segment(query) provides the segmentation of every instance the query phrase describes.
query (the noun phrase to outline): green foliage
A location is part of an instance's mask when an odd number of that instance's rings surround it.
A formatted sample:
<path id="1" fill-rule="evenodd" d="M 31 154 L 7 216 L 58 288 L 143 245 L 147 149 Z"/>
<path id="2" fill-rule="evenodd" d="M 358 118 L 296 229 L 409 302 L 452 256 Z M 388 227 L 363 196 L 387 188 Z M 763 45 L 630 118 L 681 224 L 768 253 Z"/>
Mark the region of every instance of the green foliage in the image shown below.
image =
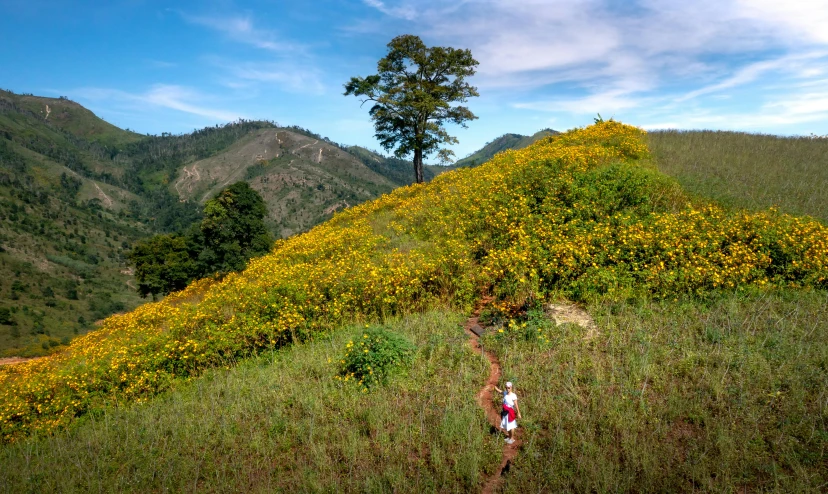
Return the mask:
<path id="1" fill-rule="evenodd" d="M 265 226 L 263 219 L 268 212 L 262 197 L 245 182 L 238 182 L 223 190 L 214 198 L 207 202 L 204 208 L 204 218 L 201 223 L 201 232 L 204 248 L 199 258 L 208 271 L 223 273 L 242 270 L 250 258 L 265 254 L 269 251 L 273 241 Z"/>
<path id="2" fill-rule="evenodd" d="M 126 256 L 134 266 L 139 292 L 142 296 L 166 294 L 185 288 L 190 281 L 215 273 L 224 274 L 229 272 L 242 270 L 250 258 L 267 253 L 272 245 L 272 240 L 264 225 L 263 219 L 267 211 L 262 197 L 245 182 L 238 182 L 221 191 L 217 196 L 206 203 L 200 229 L 190 228 L 185 234 L 161 234 L 139 242 Z"/>
<path id="3" fill-rule="evenodd" d="M 353 95 L 374 103 L 369 112 L 375 124 L 376 137 L 386 150 L 394 149 L 396 156 L 401 158 L 413 154 L 416 183 L 424 182 L 423 159 L 436 150 L 442 160 L 448 161 L 453 152 L 446 149 L 439 149 L 441 145 L 457 143 L 457 139 L 449 135 L 442 126 L 446 121 L 465 127 L 465 122 L 478 118 L 465 106 L 450 106 L 456 102 L 465 102 L 469 97 L 478 96 L 477 90 L 466 82 L 465 78 L 474 75 L 478 62 L 472 58 L 470 50 L 456 49 L 448 47 L 427 47 L 418 36 L 402 35 L 393 39 L 388 45 L 388 54 L 378 62 L 378 74 L 365 77 L 353 77 L 345 86 L 345 95 Z"/>
<path id="4" fill-rule="evenodd" d="M 127 258 L 135 267 L 135 275 L 138 282 L 138 290 L 142 297 L 152 294 L 153 300 L 157 294 L 165 294 L 185 288 L 187 284 L 201 274 L 197 259 L 198 252 L 188 237 L 172 234 L 161 234 L 137 243 L 132 251 L 128 253 Z"/>
<path id="5" fill-rule="evenodd" d="M 367 327 L 362 331 L 358 333 L 346 344 L 345 353 L 342 358 L 338 378 L 345 382 L 351 381 L 366 389 L 386 382 L 389 375 L 396 370 L 410 366 L 415 354 L 416 347 L 404 337 L 383 327 Z"/>
<path id="6" fill-rule="evenodd" d="M 2 307 L 0 310 L 0 325 L 14 325 L 15 323 L 11 313 L 10 309 L 6 307 Z"/>

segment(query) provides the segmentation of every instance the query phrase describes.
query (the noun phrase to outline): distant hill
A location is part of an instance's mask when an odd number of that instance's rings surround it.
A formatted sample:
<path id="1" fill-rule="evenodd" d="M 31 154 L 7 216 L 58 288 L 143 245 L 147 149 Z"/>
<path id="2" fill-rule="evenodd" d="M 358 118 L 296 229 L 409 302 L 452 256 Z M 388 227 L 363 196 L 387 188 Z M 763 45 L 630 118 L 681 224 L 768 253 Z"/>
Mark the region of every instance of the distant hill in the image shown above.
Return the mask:
<path id="1" fill-rule="evenodd" d="M 269 214 L 267 222 L 276 235 L 283 238 L 305 230 L 328 218 L 336 211 L 377 197 L 412 181 L 413 174 L 407 162 L 387 158 L 358 147 L 343 147 L 312 134 L 289 128 L 265 128 L 250 133 L 219 154 L 184 166 L 170 186 L 181 199 L 202 204 L 230 183 L 245 180 L 261 194 L 268 206 Z"/>
<path id="2" fill-rule="evenodd" d="M 20 109 L 41 117 L 50 124 L 77 137 L 82 138 L 108 146 L 116 146 L 139 140 L 144 136 L 130 131 L 121 129 L 99 118 L 90 111 L 79 104 L 64 97 L 52 98 L 29 95 L 20 95 L 7 91 L 0 90 L 0 102 L 12 102 Z"/>
<path id="3" fill-rule="evenodd" d="M 135 282 L 124 256 L 136 241 L 159 232 L 178 231 L 199 220 L 202 204 L 225 186 L 240 180 L 248 181 L 268 202 L 267 224 L 276 236 L 285 237 L 307 229 L 331 217 L 335 211 L 372 199 L 412 182 L 413 172 L 409 162 L 383 156 L 362 148 L 341 146 L 308 130 L 261 121 L 242 121 L 181 135 L 144 136 L 109 124 L 81 105 L 66 98 L 47 98 L 0 91 L 0 220 L 0 311 L 9 310 L 9 318 L 0 318 L 0 355 L 41 355 L 94 327 L 94 322 L 116 312 L 132 309 L 142 302 L 134 290 Z"/>
<path id="4" fill-rule="evenodd" d="M 446 169 L 452 169 L 477 166 L 491 159 L 497 153 L 505 150 L 514 149 L 521 149 L 529 146 L 544 137 L 560 133 L 551 129 L 543 129 L 530 136 L 510 133 L 501 136 L 488 143 L 482 148 L 474 153 L 456 162 Z"/>

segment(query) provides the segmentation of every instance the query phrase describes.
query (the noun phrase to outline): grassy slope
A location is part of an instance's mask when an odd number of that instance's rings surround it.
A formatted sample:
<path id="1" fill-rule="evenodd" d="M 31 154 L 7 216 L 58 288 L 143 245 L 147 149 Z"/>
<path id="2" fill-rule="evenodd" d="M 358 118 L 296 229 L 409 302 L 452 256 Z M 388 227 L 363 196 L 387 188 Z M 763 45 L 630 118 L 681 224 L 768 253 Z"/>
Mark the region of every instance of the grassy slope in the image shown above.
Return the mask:
<path id="1" fill-rule="evenodd" d="M 489 339 L 505 365 L 504 373 L 515 380 L 523 411 L 524 447 L 506 484 L 506 492 L 677 492 L 686 491 L 729 492 L 818 492 L 827 483 L 828 411 L 824 394 L 828 384 L 828 291 L 777 293 L 729 294 L 707 302 L 689 299 L 656 303 L 598 303 L 588 307 L 599 328 L 596 338 L 586 339 L 584 330 L 575 326 L 549 327 L 542 332 L 551 341 L 537 341 L 533 327 Z"/>
<path id="2" fill-rule="evenodd" d="M 50 123 L 79 137 L 111 147 L 115 147 L 142 139 L 141 135 L 130 131 L 121 129 L 101 119 L 85 108 L 73 101 L 63 98 L 51 98 L 28 95 L 21 95 L 0 90 L 0 98 L 6 98 L 12 100 L 19 106 L 42 117 Z M 49 107 L 48 114 L 45 106 Z"/>
<path id="3" fill-rule="evenodd" d="M 758 209 L 776 206 L 783 212 L 810 215 L 828 224 L 828 149 L 828 139 L 793 138 L 720 131 L 667 131 L 649 133 L 647 140 L 661 171 L 675 177 L 688 192 L 717 200 L 730 206 Z"/>
<path id="4" fill-rule="evenodd" d="M 362 395 L 354 386 L 335 381 L 336 365 L 349 339 L 361 337 L 360 327 L 351 327 L 322 340 L 287 348 L 246 362 L 228 371 L 218 369 L 148 404 L 110 412 L 89 420 L 71 433 L 0 449 L 0 484 L 15 491 L 63 492 L 128 491 L 273 492 L 277 491 L 458 492 L 473 491 L 498 462 L 500 440 L 488 434 L 485 420 L 474 399 L 488 372 L 488 364 L 470 351 L 460 325 L 461 315 L 445 312 L 433 312 L 396 321 L 392 327 L 418 345 L 418 353 L 411 370 L 374 392 Z"/>
<path id="5" fill-rule="evenodd" d="M 723 490 L 749 489 L 816 490 L 825 483 L 825 347 L 825 291 L 783 292 L 750 290 L 746 293 L 711 291 L 706 299 L 676 295 L 676 301 L 651 302 L 645 297 L 629 303 L 615 297 L 595 297 L 590 307 L 602 329 L 594 340 L 586 341 L 575 327 L 545 328 L 550 343 L 518 334 L 493 342 L 524 400 L 526 445 L 505 487 L 515 491 L 562 489 L 659 491 L 668 488 Z M 432 188 L 413 188 L 349 215 L 340 216 L 315 234 L 332 234 L 369 210 L 374 231 L 394 234 L 374 255 L 403 246 L 416 262 L 418 253 L 442 254 L 467 243 L 457 240 L 456 229 L 480 226 L 468 234 L 486 235 L 487 255 L 475 269 L 481 274 L 494 273 L 494 289 L 509 300 L 525 300 L 526 292 L 519 288 L 538 266 L 529 258 L 537 249 L 524 235 L 498 237 L 498 225 L 520 226 L 520 219 L 553 205 L 530 203 L 524 212 L 526 186 L 538 187 L 537 172 L 558 178 L 562 171 L 520 161 L 524 157 L 548 155 L 541 149 L 524 154 L 516 153 L 500 159 L 511 161 L 437 180 Z M 342 231 L 320 244 L 313 232 L 281 247 L 306 275 L 282 286 L 279 277 L 284 269 L 270 259 L 211 291 L 214 304 L 203 303 L 189 312 L 181 302 L 154 305 L 156 313 L 144 312 L 144 325 L 166 324 L 165 331 L 183 336 L 184 352 L 172 351 L 170 359 L 197 358 L 199 350 L 188 351 L 192 335 L 188 316 L 209 322 L 211 310 L 244 311 L 243 327 L 224 319 L 224 332 L 258 330 L 258 303 L 284 302 L 319 274 L 339 282 L 356 283 L 367 298 L 400 296 L 370 286 L 389 276 L 414 281 L 405 272 L 415 265 L 363 265 L 362 253 L 345 260 L 338 252 L 366 246 L 356 230 Z M 65 453 L 48 453 L 76 449 L 77 437 L 97 437 L 103 448 L 113 448 L 129 437 L 105 426 L 84 425 L 77 431 L 58 435 L 55 443 L 37 438 L 4 448 L 5 462 L 24 462 L 28 451 L 42 451 L 37 460 L 45 466 L 31 472 L 46 479 L 57 478 L 48 467 L 62 464 L 49 455 L 78 462 L 66 471 L 96 470 L 96 453 L 84 459 Z M 436 293 L 452 290 L 462 299 L 464 268 L 455 262 L 452 280 L 437 278 Z M 492 216 L 488 224 L 449 215 L 499 205 L 507 217 Z M 522 201 L 502 203 L 495 199 L 504 192 L 477 194 L 471 185 L 503 187 Z M 139 465 L 135 470 L 103 475 L 109 483 L 151 475 Z M 244 406 L 251 401 L 242 381 L 224 391 Z M 655 248 L 635 247 L 636 256 L 673 256 L 673 250 L 659 250 L 656 236 Z M 267 313 L 268 321 L 296 321 L 295 311 L 279 309 Z M 620 169 L 610 166 L 586 174 L 587 179 L 611 179 Z M 594 211 L 596 204 L 607 205 L 600 196 L 593 204 L 576 195 L 575 210 Z M 181 437 L 201 422 L 195 417 L 169 433 Z M 312 386 L 317 375 L 304 371 L 296 387 Z M 376 485 L 361 477 L 348 487 L 362 491 Z M 441 274 L 428 267 L 416 275 L 426 282 Z M 110 330 L 129 330 L 128 319 L 112 320 Z M 205 396 L 190 395 L 183 407 L 191 411 Z M 424 241 L 436 241 L 447 234 L 435 251 L 421 249 Z M 330 299 L 326 305 L 342 311 L 345 298 Z M 260 443 L 252 439 L 242 453 L 252 455 Z M 133 452 L 157 443 L 136 439 Z M 191 290 L 184 303 L 202 300 L 197 290 Z M 417 206 L 421 201 L 436 209 L 433 217 Z M 437 205 L 424 190 L 431 190 L 447 203 Z M 170 454 L 192 457 L 187 446 Z M 586 245 L 576 234 L 569 248 Z M 378 455 L 373 467 L 383 471 L 384 459 Z M 273 299 L 267 288 L 277 286 L 280 299 Z M 324 422 L 341 423 L 333 410 Z M 229 480 L 238 488 L 249 476 Z M 392 462 L 387 471 L 392 478 L 399 471 Z M 464 475 L 455 473 L 454 485 L 462 485 Z M 207 381 L 197 381 L 192 388 L 213 386 Z M 295 485 L 315 485 L 302 476 Z M 333 283 L 325 288 L 335 292 L 343 288 Z M 256 432 L 236 432 L 243 440 Z M 353 464 L 355 456 L 344 456 L 344 464 Z M 333 257 L 331 266 L 314 264 Z M 331 320 L 332 311 L 314 317 Z M 319 253 L 303 249 L 311 245 L 319 246 Z M 406 207 L 388 211 L 389 203 Z M 299 460 L 288 468 L 301 471 Z M 223 290 L 236 299 L 221 299 Z M 682 231 L 693 232 L 693 228 L 683 223 Z M 536 252 L 547 262 L 549 253 Z M 532 189 L 541 198 L 550 194 Z M 121 343 L 119 354 L 130 350 Z M 730 238 L 729 249 L 739 240 Z M 514 166 L 513 175 L 502 174 Z"/>

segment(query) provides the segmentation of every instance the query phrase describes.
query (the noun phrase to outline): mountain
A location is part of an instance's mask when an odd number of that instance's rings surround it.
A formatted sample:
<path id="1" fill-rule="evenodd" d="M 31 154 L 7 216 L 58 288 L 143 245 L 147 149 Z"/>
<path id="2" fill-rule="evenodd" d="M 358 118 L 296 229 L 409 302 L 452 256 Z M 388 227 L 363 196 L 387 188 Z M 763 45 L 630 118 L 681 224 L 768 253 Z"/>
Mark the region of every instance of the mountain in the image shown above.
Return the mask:
<path id="1" fill-rule="evenodd" d="M 132 309 L 142 302 L 135 292 L 135 280 L 124 256 L 136 241 L 161 232 L 179 231 L 199 220 L 202 204 L 226 185 L 243 179 L 263 195 L 269 207 L 268 226 L 277 237 L 286 237 L 307 229 L 331 217 L 335 211 L 372 199 L 413 181 L 409 163 L 360 148 L 341 146 L 300 127 L 281 127 L 265 121 L 241 121 L 180 135 L 145 136 L 113 126 L 82 106 L 66 98 L 47 98 L 0 91 L 0 344 L 0 355 L 42 355 L 95 327 L 94 322 L 116 312 Z"/>
<path id="2" fill-rule="evenodd" d="M 242 180 L 246 181 L 261 194 L 268 206 L 267 224 L 277 236 L 284 238 L 307 229 L 330 217 L 335 211 L 375 198 L 400 186 L 410 184 L 413 174 L 408 163 L 401 160 L 389 159 L 359 147 L 343 147 L 306 131 L 294 128 L 265 128 L 250 133 L 219 154 L 182 167 L 171 187 L 181 200 L 202 204 L 227 185 Z"/>
<path id="3" fill-rule="evenodd" d="M 446 169 L 452 169 L 477 166 L 491 159 L 497 153 L 505 150 L 525 148 L 543 138 L 552 135 L 556 135 L 560 133 L 551 129 L 543 129 L 530 136 L 510 133 L 501 136 L 486 144 L 483 148 L 456 162 Z"/>

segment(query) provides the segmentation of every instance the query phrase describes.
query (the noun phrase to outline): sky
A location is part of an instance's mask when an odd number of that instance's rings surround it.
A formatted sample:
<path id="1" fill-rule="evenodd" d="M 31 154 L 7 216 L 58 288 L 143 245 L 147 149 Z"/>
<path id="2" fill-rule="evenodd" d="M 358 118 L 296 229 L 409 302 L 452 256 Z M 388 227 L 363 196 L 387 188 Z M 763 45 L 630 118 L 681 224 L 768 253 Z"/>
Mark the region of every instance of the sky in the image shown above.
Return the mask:
<path id="1" fill-rule="evenodd" d="M 283 125 L 298 125 L 339 142 L 380 150 L 367 109 L 356 98 L 343 96 L 343 84 L 353 76 L 373 75 L 393 36 L 414 33 L 428 45 L 470 49 L 479 66 L 469 81 L 481 94 L 465 103 L 478 117 L 465 128 L 447 127 L 461 142 L 452 148 L 459 159 L 504 133 L 530 134 L 545 128 L 563 130 L 590 124 L 597 114 L 647 129 L 720 129 L 784 135 L 828 135 L 828 0 L 644 0 L 634 1 L 580 0 L 310 0 L 161 2 L 137 0 L 80 1 L 0 0 L 0 87 L 19 93 L 70 97 L 113 124 L 142 133 L 180 133 L 241 118 L 271 120 Z"/>

